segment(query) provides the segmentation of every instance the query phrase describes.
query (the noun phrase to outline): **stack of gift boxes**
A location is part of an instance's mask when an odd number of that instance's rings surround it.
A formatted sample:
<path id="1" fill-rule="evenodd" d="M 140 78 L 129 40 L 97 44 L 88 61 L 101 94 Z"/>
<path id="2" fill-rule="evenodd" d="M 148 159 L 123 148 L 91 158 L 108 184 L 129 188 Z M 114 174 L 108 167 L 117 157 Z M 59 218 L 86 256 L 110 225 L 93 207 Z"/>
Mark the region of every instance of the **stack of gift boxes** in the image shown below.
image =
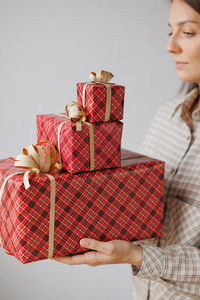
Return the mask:
<path id="1" fill-rule="evenodd" d="M 84 252 L 88 250 L 79 245 L 80 238 L 88 237 L 103 241 L 118 239 L 133 241 L 162 236 L 162 228 L 164 183 L 164 162 L 125 150 L 121 151 L 122 124 L 125 87 L 109 82 L 113 75 L 108 72 L 102 71 L 96 74 L 91 72 L 91 83 L 77 83 L 77 104 L 74 104 L 77 113 L 81 107 L 85 114 L 73 119 L 67 109 L 67 114 L 46 114 L 37 116 L 37 138 L 39 142 L 47 141 L 57 148 L 63 169 L 58 173 L 53 174 L 54 185 L 52 182 L 52 175 L 41 173 L 36 175 L 32 173 L 28 174 L 30 185 L 29 189 L 24 187 L 24 169 L 15 168 L 12 159 L 0 159 L 0 238 L 2 247 L 10 254 L 14 255 L 17 259 L 23 263 L 41 260 L 55 256 L 65 256 Z"/>

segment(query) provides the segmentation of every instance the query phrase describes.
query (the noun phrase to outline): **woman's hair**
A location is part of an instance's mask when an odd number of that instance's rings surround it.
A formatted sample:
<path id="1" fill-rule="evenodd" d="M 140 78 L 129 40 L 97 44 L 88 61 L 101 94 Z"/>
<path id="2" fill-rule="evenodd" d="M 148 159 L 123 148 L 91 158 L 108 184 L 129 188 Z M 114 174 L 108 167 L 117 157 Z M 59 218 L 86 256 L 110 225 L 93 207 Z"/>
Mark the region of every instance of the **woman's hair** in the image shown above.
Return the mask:
<path id="1" fill-rule="evenodd" d="M 196 83 L 184 82 L 181 87 L 180 92 L 184 92 L 186 93 L 190 92 L 193 88 L 198 87 L 200 86 Z M 189 5 L 200 14 L 200 0 L 182 0 Z M 175 0 L 170 0 L 171 2 L 171 3 Z"/>
<path id="2" fill-rule="evenodd" d="M 200 14 L 200 0 L 182 0 L 189 5 Z M 174 0 L 171 0 L 171 4 L 173 1 Z"/>

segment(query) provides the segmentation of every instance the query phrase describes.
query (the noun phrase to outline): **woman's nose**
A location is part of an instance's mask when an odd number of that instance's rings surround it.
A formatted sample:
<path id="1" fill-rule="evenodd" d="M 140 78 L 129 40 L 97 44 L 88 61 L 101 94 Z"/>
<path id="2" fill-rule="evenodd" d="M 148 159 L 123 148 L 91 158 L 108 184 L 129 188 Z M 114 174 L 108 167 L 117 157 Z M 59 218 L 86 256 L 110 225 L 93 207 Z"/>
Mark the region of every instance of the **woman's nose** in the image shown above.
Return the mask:
<path id="1" fill-rule="evenodd" d="M 172 34 L 170 38 L 166 48 L 167 52 L 172 53 L 179 53 L 181 50 L 181 48 L 179 44 L 178 38 L 177 36 Z"/>

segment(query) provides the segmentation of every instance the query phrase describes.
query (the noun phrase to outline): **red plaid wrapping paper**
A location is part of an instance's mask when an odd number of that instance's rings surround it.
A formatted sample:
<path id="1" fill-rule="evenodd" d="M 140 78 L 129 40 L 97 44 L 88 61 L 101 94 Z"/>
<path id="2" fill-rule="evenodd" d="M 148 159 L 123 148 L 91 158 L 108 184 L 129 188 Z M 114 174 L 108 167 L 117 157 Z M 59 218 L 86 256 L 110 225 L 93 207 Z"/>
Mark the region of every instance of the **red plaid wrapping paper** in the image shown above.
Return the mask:
<path id="1" fill-rule="evenodd" d="M 83 123 L 81 131 L 76 131 L 76 124 L 60 116 L 51 114 L 47 115 L 37 115 L 37 138 L 38 142 L 43 141 L 49 141 L 58 148 L 58 127 L 62 122 L 67 121 L 62 127 L 60 137 L 60 150 L 63 166 L 68 172 L 73 173 L 90 170 L 90 147 L 89 130 L 87 125 Z M 121 142 L 123 123 L 119 121 L 115 122 L 99 123 L 93 123 L 94 133 L 94 170 L 117 167 L 120 167 L 121 151 Z"/>
<path id="2" fill-rule="evenodd" d="M 54 236 L 54 256 L 65 256 L 88 251 L 79 245 L 80 238 L 88 237 L 103 241 L 118 239 L 130 241 L 145 239 L 162 235 L 162 230 L 164 183 L 164 162 L 142 156 L 138 156 L 129 151 L 123 153 L 122 162 L 122 168 L 117 168 L 74 174 L 63 172 L 55 175 L 56 189 L 55 231 Z M 0 236 L 4 249 L 10 252 L 20 261 L 24 263 L 46 259 L 48 255 L 50 200 L 50 185 L 47 176 L 40 174 L 39 178 L 30 175 L 31 187 L 26 191 L 23 184 L 23 175 L 19 174 L 10 178 L 6 184 L 0 205 Z M 8 175 L 20 170 L 13 167 L 13 160 L 3 158 L 0 162 L 0 186 Z"/>
<path id="3" fill-rule="evenodd" d="M 86 87 L 85 96 L 85 107 L 89 122 L 104 122 L 105 116 L 106 106 L 107 94 L 107 90 L 105 85 L 96 83 L 97 84 L 92 83 Z M 109 121 L 123 120 L 124 95 L 125 91 L 125 86 L 117 85 L 112 83 L 108 83 L 111 87 L 111 106 L 110 117 Z M 83 87 L 85 83 L 77 83 L 77 99 L 78 103 L 82 105 Z"/>

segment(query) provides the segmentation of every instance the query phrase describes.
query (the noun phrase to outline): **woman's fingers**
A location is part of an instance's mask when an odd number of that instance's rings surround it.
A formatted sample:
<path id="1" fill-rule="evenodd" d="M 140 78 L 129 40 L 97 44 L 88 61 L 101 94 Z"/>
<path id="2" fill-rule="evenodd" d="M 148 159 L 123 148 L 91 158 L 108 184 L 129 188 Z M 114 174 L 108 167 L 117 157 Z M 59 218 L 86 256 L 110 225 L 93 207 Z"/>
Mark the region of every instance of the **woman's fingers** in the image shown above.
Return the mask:
<path id="1" fill-rule="evenodd" d="M 111 241 L 107 242 L 101 242 L 94 239 L 85 238 L 80 240 L 80 245 L 83 247 L 98 251 L 104 253 L 108 255 L 111 255 L 113 250 L 113 243 Z"/>
<path id="2" fill-rule="evenodd" d="M 83 254 L 70 256 L 62 257 L 53 257 L 52 259 L 57 261 L 60 262 L 71 265 L 88 264 L 90 265 L 94 264 L 98 264 L 102 258 L 100 253 L 94 251 L 90 251 Z"/>
<path id="3" fill-rule="evenodd" d="M 53 257 L 52 259 L 57 261 L 60 262 L 71 265 L 86 264 L 94 265 L 95 264 L 102 263 L 104 260 L 104 254 L 110 255 L 112 248 L 112 246 L 110 242 L 100 242 L 94 239 L 86 238 L 80 240 L 80 245 L 85 248 L 87 248 L 93 250 L 97 250 L 95 251 L 90 251 L 83 254 L 79 254 L 71 256 L 61 257 Z"/>

